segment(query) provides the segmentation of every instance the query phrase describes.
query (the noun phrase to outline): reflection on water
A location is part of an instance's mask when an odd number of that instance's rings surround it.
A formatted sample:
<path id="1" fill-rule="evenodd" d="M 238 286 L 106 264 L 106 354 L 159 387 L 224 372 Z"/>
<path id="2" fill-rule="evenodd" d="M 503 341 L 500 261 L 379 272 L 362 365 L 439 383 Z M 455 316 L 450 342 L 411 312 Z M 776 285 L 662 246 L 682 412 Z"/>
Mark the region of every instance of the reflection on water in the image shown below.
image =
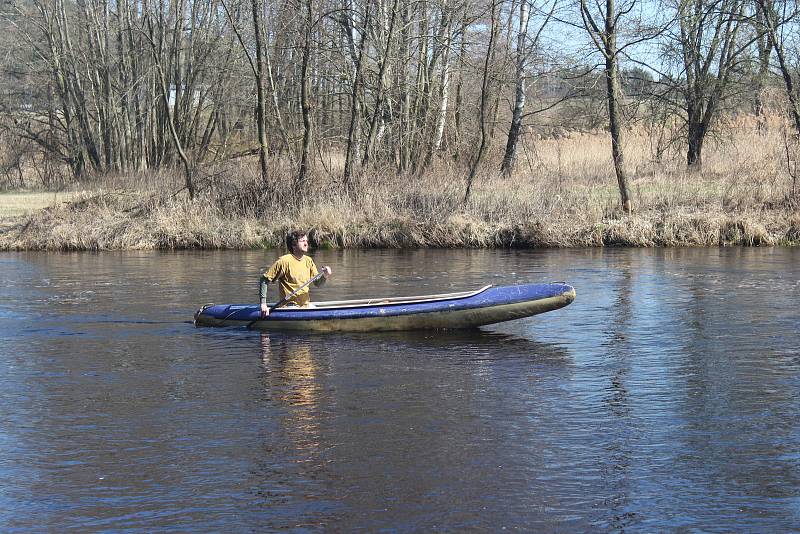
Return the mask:
<path id="1" fill-rule="evenodd" d="M 334 299 L 460 291 L 494 283 L 565 280 L 577 287 L 578 299 L 564 310 L 474 331 L 325 335 L 251 332 L 244 329 L 193 329 L 190 314 L 201 302 L 253 302 L 253 276 L 273 258 L 263 252 L 58 254 L 0 254 L 0 523 L 4 530 L 95 530 L 272 531 L 429 530 L 618 531 L 790 531 L 800 529 L 800 426 L 797 421 L 800 368 L 797 301 L 800 296 L 800 251 L 785 249 L 678 249 L 674 250 L 317 252 L 317 260 L 336 265 L 336 277 L 313 298 Z"/>
<path id="2" fill-rule="evenodd" d="M 312 349 L 310 341 L 297 336 L 293 339 L 285 338 L 271 341 L 269 333 L 262 333 L 260 337 L 261 351 L 261 359 L 264 370 L 264 386 L 269 398 L 288 407 L 290 411 L 283 421 L 286 431 L 295 438 L 295 446 L 300 452 L 309 456 L 318 451 L 320 445 L 319 426 L 319 387 L 319 371 L 312 357 Z"/>

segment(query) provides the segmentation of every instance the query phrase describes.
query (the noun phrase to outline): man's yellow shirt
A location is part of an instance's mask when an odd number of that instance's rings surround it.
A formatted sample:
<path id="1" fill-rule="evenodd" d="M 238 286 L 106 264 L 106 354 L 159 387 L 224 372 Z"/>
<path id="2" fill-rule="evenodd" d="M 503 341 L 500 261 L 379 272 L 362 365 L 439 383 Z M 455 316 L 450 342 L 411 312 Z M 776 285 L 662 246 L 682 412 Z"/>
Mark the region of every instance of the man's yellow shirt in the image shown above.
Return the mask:
<path id="1" fill-rule="evenodd" d="M 272 283 L 279 282 L 279 298 L 282 299 L 300 287 L 318 274 L 317 268 L 311 257 L 305 255 L 298 259 L 292 253 L 281 256 L 263 275 L 267 282 Z M 289 300 L 299 306 L 307 306 L 310 302 L 309 287 L 306 287 Z"/>

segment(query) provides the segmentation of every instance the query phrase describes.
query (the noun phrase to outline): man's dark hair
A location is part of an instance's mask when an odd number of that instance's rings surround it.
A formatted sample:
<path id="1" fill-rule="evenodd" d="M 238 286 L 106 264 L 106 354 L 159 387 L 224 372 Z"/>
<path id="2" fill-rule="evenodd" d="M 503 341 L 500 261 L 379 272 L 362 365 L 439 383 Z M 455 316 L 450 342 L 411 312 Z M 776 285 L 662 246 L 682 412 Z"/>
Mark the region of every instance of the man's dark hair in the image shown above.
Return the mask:
<path id="1" fill-rule="evenodd" d="M 303 237 L 307 236 L 307 232 L 300 230 L 293 230 L 287 234 L 286 239 L 286 245 L 289 252 L 292 252 L 295 246 L 299 240 Z"/>

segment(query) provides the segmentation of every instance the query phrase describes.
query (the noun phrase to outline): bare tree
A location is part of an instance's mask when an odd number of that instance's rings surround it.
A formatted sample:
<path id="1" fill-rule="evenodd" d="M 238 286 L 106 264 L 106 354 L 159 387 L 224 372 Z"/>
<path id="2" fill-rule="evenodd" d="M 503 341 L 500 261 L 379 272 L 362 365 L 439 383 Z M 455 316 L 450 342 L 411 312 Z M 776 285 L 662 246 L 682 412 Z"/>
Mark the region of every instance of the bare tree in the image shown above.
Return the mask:
<path id="1" fill-rule="evenodd" d="M 566 22 L 553 14 L 558 0 L 418 0 L 302 0 L 283 2 L 268 0 L 28 0 L 3 4 L 0 29 L 7 31 L 14 61 L 13 78 L 24 98 L 0 92 L 0 110 L 8 114 L 4 135 L 14 135 L 76 180 L 104 173 L 128 173 L 148 169 L 181 167 L 186 188 L 194 195 L 201 186 L 197 176 L 208 162 L 236 156 L 256 157 L 264 188 L 274 181 L 276 162 L 287 156 L 295 186 L 304 191 L 316 165 L 343 159 L 342 182 L 349 189 L 367 164 L 381 164 L 424 181 L 438 154 L 445 150 L 466 175 L 464 203 L 469 201 L 474 183 L 494 148 L 502 149 L 492 134 L 504 129 L 502 162 L 496 161 L 505 177 L 513 173 L 521 140 L 532 115 L 559 105 L 573 77 L 581 77 L 592 65 L 572 65 L 545 41 L 551 27 Z M 758 51 L 758 84 L 767 84 L 769 66 L 783 75 L 795 127 L 800 133 L 800 107 L 794 45 L 786 32 L 796 24 L 795 0 L 671 0 L 657 14 L 674 14 L 671 38 L 663 40 L 672 62 L 657 82 L 665 85 L 661 102 L 677 100 L 675 107 L 659 107 L 663 122 L 679 116 L 686 121 L 687 164 L 694 166 L 701 163 L 703 142 L 718 113 L 728 104 L 736 83 L 754 80 L 743 64 L 743 49 Z M 601 58 L 603 86 L 581 98 L 582 109 L 592 111 L 593 126 L 609 125 L 614 168 L 624 211 L 633 209 L 624 155 L 625 115 L 637 103 L 619 70 L 641 60 L 629 47 L 656 34 L 641 21 L 654 9 L 640 9 L 644 0 L 574 1 L 574 25 L 591 37 L 593 57 Z"/>
<path id="2" fill-rule="evenodd" d="M 266 99 L 265 88 L 264 57 L 266 48 L 262 26 L 262 20 L 264 7 L 262 0 L 251 0 L 253 26 L 255 50 L 255 77 L 257 98 L 256 107 L 256 116 L 259 150 L 259 159 L 261 178 L 266 184 L 268 180 L 268 145 L 266 119 Z"/>
<path id="3" fill-rule="evenodd" d="M 453 160 L 458 161 L 460 157 L 460 152 L 463 110 L 463 95 L 467 38 L 467 33 L 469 26 L 466 13 L 464 13 L 460 22 L 459 41 L 458 68 L 458 73 L 455 91 L 454 114 L 453 123 L 454 121 Z"/>
<path id="4" fill-rule="evenodd" d="M 296 190 L 301 196 L 305 190 L 310 161 L 310 155 L 313 127 L 311 115 L 310 76 L 310 69 L 312 46 L 312 35 L 314 24 L 314 11 L 313 0 L 305 0 L 305 14 L 303 28 L 303 41 L 300 78 L 300 103 L 303 127 L 303 134 L 299 169 L 296 184 Z"/>
<path id="5" fill-rule="evenodd" d="M 378 59 L 379 65 L 379 70 L 376 77 L 377 85 L 375 89 L 374 106 L 369 125 L 362 161 L 362 166 L 366 166 L 372 156 L 375 144 L 381 136 L 379 131 L 378 124 L 383 123 L 386 112 L 386 98 L 385 91 L 388 84 L 387 73 L 390 67 L 392 45 L 394 38 L 398 8 L 398 0 L 393 0 L 390 14 L 386 17 L 384 13 L 381 29 L 384 39 L 376 39 L 376 46 L 380 41 L 384 43 Z"/>
<path id="6" fill-rule="evenodd" d="M 767 17 L 766 13 L 772 8 L 772 0 L 756 0 L 755 5 L 755 15 L 752 22 L 754 30 L 756 34 L 757 66 L 755 89 L 754 93 L 753 111 L 757 117 L 759 129 L 763 129 L 766 125 L 766 121 L 763 98 L 769 75 L 770 59 L 774 46 L 769 29 L 770 22 Z"/>
<path id="7" fill-rule="evenodd" d="M 350 93 L 350 120 L 342 181 L 345 187 L 349 189 L 352 185 L 354 163 L 357 159 L 356 152 L 356 131 L 359 126 L 360 116 L 359 96 L 362 89 L 362 79 L 364 64 L 366 57 L 365 50 L 367 45 L 372 9 L 371 5 L 368 2 L 365 6 L 364 26 L 361 34 L 361 38 L 359 46 L 354 79 Z"/>
<path id="8" fill-rule="evenodd" d="M 194 182 L 195 164 L 185 150 L 175 123 L 175 119 L 169 95 L 169 90 L 165 70 L 161 63 L 161 59 L 166 56 L 163 49 L 164 39 L 158 37 L 156 27 L 163 28 L 165 24 L 163 12 L 159 11 L 156 16 L 158 22 L 154 22 L 153 18 L 149 17 L 146 20 L 151 51 L 158 78 L 158 86 L 167 123 L 171 137 L 184 169 L 185 185 L 192 199 L 195 195 L 195 186 Z M 176 22 L 182 23 L 182 17 L 175 17 Z M 178 90 L 176 86 L 175 94 L 177 100 Z"/>
<path id="9" fill-rule="evenodd" d="M 18 134 L 37 143 L 45 153 L 66 163 L 78 180 L 90 174 L 135 170 L 170 164 L 170 157 L 180 152 L 171 148 L 175 137 L 197 163 L 207 157 L 209 147 L 216 138 L 224 148 L 229 130 L 218 128 L 227 102 L 221 98 L 235 82 L 231 69 L 221 69 L 231 58 L 232 49 L 226 26 L 212 5 L 204 2 L 138 3 L 127 0 L 112 3 L 107 0 L 58 0 L 52 3 L 35 0 L 31 3 L 18 3 L 0 22 L 7 22 L 34 55 L 16 66 L 28 76 L 45 71 L 48 77 L 26 87 L 32 97 L 26 104 L 30 119 L 15 125 Z M 140 52 L 151 48 L 155 44 L 158 57 Z M 223 151 L 214 150 L 214 158 Z"/>
<path id="10" fill-rule="evenodd" d="M 483 68 L 480 98 L 479 112 L 480 143 L 477 152 L 473 158 L 467 179 L 465 194 L 463 200 L 465 206 L 469 200 L 474 181 L 486 152 L 488 143 L 488 125 L 486 124 L 487 104 L 489 98 L 490 84 L 490 67 L 494 56 L 495 44 L 498 35 L 499 29 L 498 11 L 501 0 L 491 0 L 490 7 L 490 23 L 489 38 Z"/>
<path id="11" fill-rule="evenodd" d="M 703 145 L 718 110 L 730 89 L 731 77 L 743 47 L 739 42 L 739 30 L 744 20 L 743 11 L 745 4 L 743 0 L 680 0 L 678 7 L 678 21 L 680 33 L 680 45 L 685 81 L 681 88 L 687 120 L 687 164 L 691 167 L 701 168 Z"/>
<path id="12" fill-rule="evenodd" d="M 797 135 L 800 135 L 800 97 L 797 93 L 795 75 L 796 69 L 792 68 L 787 57 L 786 44 L 786 33 L 782 30 L 797 20 L 800 10 L 796 4 L 789 0 L 756 0 L 762 23 L 768 44 L 764 45 L 765 48 L 774 50 L 777 61 L 779 71 L 782 77 L 789 104 L 789 112 Z"/>
<path id="13" fill-rule="evenodd" d="M 422 90 L 422 105 L 418 111 L 422 127 L 423 139 L 421 149 L 424 154 L 417 168 L 418 173 L 423 174 L 432 161 L 433 155 L 441 146 L 449 102 L 449 97 L 451 46 L 454 38 L 453 31 L 453 16 L 454 8 L 449 0 L 442 0 L 440 6 L 438 30 L 432 44 L 431 60 L 426 64 L 425 74 Z M 434 87 L 437 87 L 436 92 L 435 112 L 431 114 Z M 435 74 L 438 68 L 440 77 L 434 82 Z"/>
<path id="14" fill-rule="evenodd" d="M 528 29 L 532 5 L 531 0 L 520 0 L 518 22 L 517 42 L 515 51 L 514 98 L 511 121 L 505 150 L 501 165 L 501 173 L 507 177 L 513 173 L 517 157 L 517 145 L 521 134 L 526 103 L 529 62 L 531 55 L 537 48 L 540 36 L 550 21 L 557 3 L 553 2 L 551 8 L 546 14 L 534 36 L 530 39 Z"/>
<path id="15" fill-rule="evenodd" d="M 631 213 L 632 205 L 624 158 L 621 101 L 622 97 L 620 88 L 619 73 L 619 51 L 617 46 L 618 24 L 622 16 L 633 9 L 635 0 L 619 8 L 615 4 L 615 0 L 606 0 L 604 8 L 595 3 L 596 10 L 594 15 L 586 0 L 580 0 L 580 9 L 584 27 L 589 34 L 595 47 L 603 57 L 610 133 L 612 142 L 612 157 L 624 213 Z M 595 20 L 597 16 L 602 17 L 602 26 Z"/>

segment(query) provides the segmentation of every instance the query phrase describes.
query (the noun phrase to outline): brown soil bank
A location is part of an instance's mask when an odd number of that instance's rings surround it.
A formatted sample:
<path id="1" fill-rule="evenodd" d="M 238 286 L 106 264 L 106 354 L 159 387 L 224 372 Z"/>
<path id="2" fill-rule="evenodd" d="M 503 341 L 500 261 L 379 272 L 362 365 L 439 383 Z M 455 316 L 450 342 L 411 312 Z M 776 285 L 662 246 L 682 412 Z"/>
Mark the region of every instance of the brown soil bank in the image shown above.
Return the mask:
<path id="1" fill-rule="evenodd" d="M 502 213 L 492 213 L 491 206 L 472 203 L 464 210 L 454 206 L 406 206 L 402 209 L 350 201 L 332 200 L 309 204 L 305 207 L 259 218 L 242 214 L 228 215 L 218 207 L 202 199 L 160 201 L 145 207 L 131 194 L 103 193 L 54 206 L 0 225 L 0 250 L 48 250 L 55 251 L 133 249 L 236 249 L 280 246 L 287 230 L 296 227 L 310 230 L 312 240 L 317 246 L 350 248 L 365 247 L 411 248 L 418 247 L 493 247 L 712 246 L 742 245 L 747 246 L 800 245 L 800 215 L 791 208 L 731 211 L 721 209 L 676 207 L 668 209 L 644 208 L 629 216 L 611 213 L 605 216 L 590 209 L 551 210 L 538 213 L 521 205 L 506 205 Z M 426 199 L 416 198 L 417 205 Z"/>

